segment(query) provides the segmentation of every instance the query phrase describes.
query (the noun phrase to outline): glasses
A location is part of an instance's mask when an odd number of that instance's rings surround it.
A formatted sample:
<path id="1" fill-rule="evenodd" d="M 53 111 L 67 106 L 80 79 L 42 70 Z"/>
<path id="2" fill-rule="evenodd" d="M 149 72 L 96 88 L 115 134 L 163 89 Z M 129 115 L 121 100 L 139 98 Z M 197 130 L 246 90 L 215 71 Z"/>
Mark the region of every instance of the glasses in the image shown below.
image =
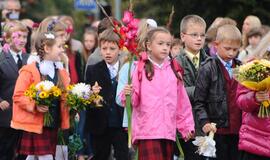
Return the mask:
<path id="1" fill-rule="evenodd" d="M 190 36 L 195 39 L 199 38 L 203 38 L 202 39 L 206 37 L 206 35 L 205 34 L 191 33 L 192 34 L 183 33 Z"/>

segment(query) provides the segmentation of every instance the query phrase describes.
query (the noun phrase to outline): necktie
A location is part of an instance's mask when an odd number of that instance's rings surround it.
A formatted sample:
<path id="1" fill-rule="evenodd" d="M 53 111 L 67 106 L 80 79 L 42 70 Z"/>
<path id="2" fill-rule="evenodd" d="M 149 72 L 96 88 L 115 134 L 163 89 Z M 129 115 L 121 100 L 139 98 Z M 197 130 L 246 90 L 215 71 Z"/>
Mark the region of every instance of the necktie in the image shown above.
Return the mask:
<path id="1" fill-rule="evenodd" d="M 225 67 L 229 74 L 230 78 L 232 78 L 233 71 L 232 68 L 232 64 L 230 62 L 226 62 Z"/>
<path id="2" fill-rule="evenodd" d="M 17 64 L 18 70 L 21 69 L 22 65 L 22 60 L 19 54 L 17 54 L 17 58 L 18 58 Z"/>
<path id="3" fill-rule="evenodd" d="M 109 71 L 110 69 L 110 73 L 111 79 L 115 78 L 116 74 L 117 74 L 116 69 L 112 66 L 111 65 Z"/>
<path id="4" fill-rule="evenodd" d="M 194 63 L 195 68 L 199 67 L 198 66 L 198 60 L 199 60 L 197 56 L 194 56 L 192 60 L 193 65 Z"/>

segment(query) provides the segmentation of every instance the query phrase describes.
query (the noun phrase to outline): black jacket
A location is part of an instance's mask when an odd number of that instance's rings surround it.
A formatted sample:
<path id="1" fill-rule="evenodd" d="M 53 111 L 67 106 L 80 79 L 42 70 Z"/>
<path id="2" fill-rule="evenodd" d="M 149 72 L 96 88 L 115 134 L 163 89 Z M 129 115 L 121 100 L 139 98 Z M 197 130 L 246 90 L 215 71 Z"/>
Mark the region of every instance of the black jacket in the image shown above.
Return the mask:
<path id="1" fill-rule="evenodd" d="M 16 63 L 10 52 L 6 53 L 2 52 L 0 54 L 0 102 L 6 100 L 11 106 L 9 109 L 2 111 L 0 108 L 0 126 L 3 127 L 10 127 L 10 122 L 12 117 L 12 105 L 13 101 L 12 99 L 15 86 L 19 73 L 18 72 L 18 68 Z M 22 54 L 22 61 L 23 65 L 25 65 L 29 56 L 29 54 Z"/>
<path id="2" fill-rule="evenodd" d="M 229 126 L 229 119 L 227 102 L 226 83 L 225 77 L 224 77 L 221 66 L 218 64 L 221 64 L 220 60 L 216 57 L 210 57 L 202 64 L 198 74 L 194 95 L 194 101 L 195 105 L 193 107 L 196 116 L 199 122 L 200 127 L 202 127 L 208 122 L 213 122 L 217 124 L 217 128 L 225 128 Z M 242 63 L 235 59 L 233 60 L 236 65 L 240 65 Z"/>
<path id="3" fill-rule="evenodd" d="M 86 83 L 91 84 L 89 85 L 93 86 L 97 80 L 98 83 L 102 88 L 99 94 L 103 97 L 104 101 L 103 107 L 99 108 L 92 108 L 87 110 L 86 124 L 85 128 L 93 134 L 103 134 L 109 126 L 109 116 L 110 108 L 112 105 L 116 106 L 117 113 L 118 115 L 118 120 L 122 123 L 118 126 L 122 128 L 123 114 L 124 109 L 116 104 L 115 98 L 116 96 L 116 88 L 113 88 L 110 76 L 109 70 L 104 60 L 92 66 L 91 65 L 87 67 L 86 74 Z"/>

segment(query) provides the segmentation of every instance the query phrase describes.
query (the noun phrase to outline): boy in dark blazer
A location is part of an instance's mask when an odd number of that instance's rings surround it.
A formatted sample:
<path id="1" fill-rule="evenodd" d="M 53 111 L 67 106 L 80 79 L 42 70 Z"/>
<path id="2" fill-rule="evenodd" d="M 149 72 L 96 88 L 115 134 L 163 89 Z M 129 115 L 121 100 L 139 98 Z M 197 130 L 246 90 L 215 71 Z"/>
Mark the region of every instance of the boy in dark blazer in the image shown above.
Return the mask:
<path id="1" fill-rule="evenodd" d="M 203 18 L 196 15 L 187 15 L 181 20 L 180 29 L 181 34 L 180 35 L 182 40 L 184 44 L 184 48 L 180 52 L 176 59 L 180 64 L 183 67 L 184 71 L 183 81 L 191 103 L 194 107 L 194 96 L 195 84 L 198 73 L 198 69 L 199 69 L 201 64 L 207 57 L 206 52 L 202 49 L 204 45 L 205 39 L 205 34 L 206 24 Z M 193 139 L 186 142 L 181 138 L 180 142 L 182 145 L 185 156 L 185 160 L 201 160 L 204 158 L 197 153 L 196 154 L 197 147 L 192 144 Z M 195 115 L 194 118 L 196 131 L 196 135 L 202 135 L 201 131 L 198 128 L 198 122 Z M 193 112 L 194 115 L 194 109 Z"/>
<path id="2" fill-rule="evenodd" d="M 8 25 L 5 30 L 6 34 L 6 41 L 7 43 L 5 48 L 0 54 L 0 114 L 0 160 L 10 160 L 14 159 L 16 147 L 20 136 L 20 132 L 10 127 L 10 124 L 12 116 L 12 103 L 13 103 L 12 99 L 15 86 L 19 73 L 20 68 L 27 63 L 28 54 L 21 53 L 27 41 L 27 35 L 28 31 L 26 26 L 15 20 L 12 24 L 5 24 Z"/>
<path id="3" fill-rule="evenodd" d="M 116 92 L 117 86 L 117 78 L 118 72 L 120 68 L 120 64 L 119 57 L 120 49 L 118 45 L 119 37 L 112 29 L 108 29 L 101 33 L 99 40 L 99 45 L 101 53 L 103 60 L 100 62 L 92 66 L 88 66 L 86 73 L 86 82 L 93 86 L 97 81 L 101 88 L 100 93 L 104 100 L 103 107 L 98 108 L 94 108 L 88 109 L 85 127 L 93 136 L 93 140 L 94 160 L 107 160 L 110 154 L 111 149 L 111 145 L 113 145 L 114 151 L 114 157 L 118 160 L 128 160 L 127 134 L 122 127 L 123 108 L 117 105 L 115 101 Z"/>

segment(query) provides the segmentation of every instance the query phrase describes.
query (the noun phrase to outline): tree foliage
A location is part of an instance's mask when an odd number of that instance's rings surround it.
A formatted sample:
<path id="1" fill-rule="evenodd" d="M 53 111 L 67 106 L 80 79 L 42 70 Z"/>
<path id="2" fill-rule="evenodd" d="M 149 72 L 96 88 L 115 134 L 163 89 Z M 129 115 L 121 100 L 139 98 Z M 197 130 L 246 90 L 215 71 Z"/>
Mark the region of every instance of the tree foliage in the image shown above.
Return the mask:
<path id="1" fill-rule="evenodd" d="M 238 23 L 238 27 L 241 28 L 244 18 L 248 15 L 255 15 L 259 17 L 264 24 L 270 24 L 269 20 L 270 18 L 270 13 L 268 10 L 270 7 L 270 0 L 202 0 L 137 0 L 133 0 L 135 4 L 134 5 L 134 10 L 137 18 L 152 18 L 156 20 L 159 25 L 166 25 L 171 11 L 171 7 L 174 6 L 175 8 L 175 13 L 172 26 L 174 34 L 179 35 L 179 25 L 181 20 L 185 15 L 190 14 L 197 14 L 204 18 L 209 26 L 216 17 L 229 17 L 235 19 Z M 76 31 L 80 31 L 83 25 L 86 21 L 86 19 L 83 12 L 76 11 L 73 6 L 74 0 L 35 0 L 33 4 L 26 4 L 24 7 L 26 12 L 23 15 L 23 17 L 27 17 L 32 19 L 36 21 L 39 21 L 49 15 L 58 15 L 65 14 L 73 16 L 76 24 Z M 128 8 L 129 0 L 122 0 L 122 11 Z M 114 4 L 114 0 L 107 0 L 113 7 Z"/>

